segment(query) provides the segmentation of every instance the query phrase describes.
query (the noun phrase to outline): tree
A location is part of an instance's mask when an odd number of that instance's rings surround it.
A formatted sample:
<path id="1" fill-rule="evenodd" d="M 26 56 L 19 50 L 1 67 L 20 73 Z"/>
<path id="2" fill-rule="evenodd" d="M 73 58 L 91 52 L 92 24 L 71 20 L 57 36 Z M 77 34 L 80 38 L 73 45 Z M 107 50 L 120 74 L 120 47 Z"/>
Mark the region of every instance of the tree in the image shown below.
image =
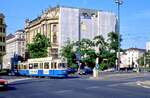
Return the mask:
<path id="1" fill-rule="evenodd" d="M 49 39 L 44 35 L 39 34 L 41 33 L 36 33 L 38 34 L 34 37 L 36 38 L 33 38 L 33 42 L 29 44 L 27 44 L 28 51 L 30 56 L 30 58 L 36 58 L 47 57 L 48 52 L 47 48 L 50 47 L 51 47 L 51 45 Z"/>
<path id="2" fill-rule="evenodd" d="M 103 63 L 101 62 L 105 59 L 108 59 L 106 58 L 108 54 L 107 47 L 107 42 L 106 44 L 105 40 L 102 35 L 98 35 L 100 36 L 96 36 L 94 37 L 95 47 L 96 45 L 99 49 L 99 53 L 98 51 L 97 56 L 99 59 L 99 63 Z"/>
<path id="3" fill-rule="evenodd" d="M 91 39 L 84 39 L 86 38 L 83 39 L 79 42 L 78 40 L 75 45 L 79 48 L 76 49 L 76 53 L 78 51 L 80 51 L 81 57 L 81 62 L 84 63 L 90 67 L 92 67 L 92 69 L 95 65 L 96 56 L 95 49 L 93 49 L 94 45 L 93 41 L 89 40 Z M 77 46 L 80 45 L 79 47 Z"/>
<path id="4" fill-rule="evenodd" d="M 118 33 L 114 32 L 110 32 L 109 34 L 108 32 L 108 42 L 109 42 L 108 46 L 110 51 L 113 52 L 117 53 L 118 49 L 118 44 L 119 46 L 118 41 Z M 120 37 L 120 43 L 122 41 L 121 36 Z M 121 45 L 122 44 L 120 44 L 120 45 Z"/>
<path id="5" fill-rule="evenodd" d="M 116 62 L 118 49 L 119 44 L 118 43 L 118 35 L 119 37 L 118 33 L 114 32 L 110 32 L 109 34 L 108 32 L 108 48 L 110 52 L 110 58 L 109 56 L 108 60 L 110 64 L 108 65 L 113 66 L 114 66 Z M 120 37 L 120 43 L 122 41 L 121 35 Z M 120 45 L 121 45 L 122 44 L 120 44 Z M 120 50 L 121 50 L 121 49 L 120 48 Z"/>
<path id="6" fill-rule="evenodd" d="M 61 55 L 62 57 L 66 58 L 66 59 L 68 63 L 68 67 L 70 67 L 74 66 L 76 62 L 75 59 L 76 59 L 75 56 L 75 51 L 73 50 L 74 44 L 75 43 L 71 42 L 68 40 L 66 43 L 66 45 L 62 47 L 61 51 L 60 49 Z"/>

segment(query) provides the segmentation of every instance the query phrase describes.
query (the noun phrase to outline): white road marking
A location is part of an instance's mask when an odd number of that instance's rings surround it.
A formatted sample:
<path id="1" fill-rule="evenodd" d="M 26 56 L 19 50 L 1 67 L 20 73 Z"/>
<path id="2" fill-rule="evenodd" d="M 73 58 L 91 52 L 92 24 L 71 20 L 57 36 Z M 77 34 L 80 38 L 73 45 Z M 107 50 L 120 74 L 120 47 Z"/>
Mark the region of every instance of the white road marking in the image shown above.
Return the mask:
<path id="1" fill-rule="evenodd" d="M 98 86 L 91 86 L 89 87 L 85 88 L 87 89 L 92 89 L 101 88 Z"/>
<path id="2" fill-rule="evenodd" d="M 21 79 L 10 79 L 9 78 L 8 83 L 16 82 L 17 81 L 28 80 L 33 78 L 23 78 Z"/>
<path id="3" fill-rule="evenodd" d="M 59 94 L 65 93 L 72 92 L 72 90 L 60 90 L 58 91 L 53 92 Z"/>
<path id="4" fill-rule="evenodd" d="M 145 88 L 150 89 L 150 87 L 145 85 L 144 84 L 143 86 L 141 81 L 137 81 L 137 85 L 138 85 Z"/>
<path id="5" fill-rule="evenodd" d="M 135 84 L 135 82 L 129 82 L 125 83 L 121 83 L 111 84 L 107 86 L 113 87 L 114 86 L 127 85 Z"/>

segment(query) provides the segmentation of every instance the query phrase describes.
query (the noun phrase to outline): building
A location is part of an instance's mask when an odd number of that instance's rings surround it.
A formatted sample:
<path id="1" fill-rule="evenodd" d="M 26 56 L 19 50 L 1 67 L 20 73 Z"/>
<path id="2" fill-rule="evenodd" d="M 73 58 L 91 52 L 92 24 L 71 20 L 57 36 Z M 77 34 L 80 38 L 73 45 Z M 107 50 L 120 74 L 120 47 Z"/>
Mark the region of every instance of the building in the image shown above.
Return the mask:
<path id="1" fill-rule="evenodd" d="M 150 42 L 147 42 L 146 45 L 146 51 L 150 51 Z"/>
<path id="2" fill-rule="evenodd" d="M 5 17 L 1 12 L 0 14 L 0 70 L 2 67 L 2 57 L 5 53 L 5 40 L 6 32 L 6 28 Z"/>
<path id="3" fill-rule="evenodd" d="M 140 59 L 146 51 L 145 50 L 145 49 L 131 48 L 127 49 L 125 52 L 121 53 L 120 52 L 120 57 L 121 63 L 120 64 L 120 68 L 127 67 L 137 67 L 138 65 L 138 59 Z"/>
<path id="4" fill-rule="evenodd" d="M 9 34 L 6 38 L 6 55 L 3 56 L 3 69 L 10 69 L 11 67 L 11 58 L 13 58 L 15 54 L 19 55 L 23 57 L 25 57 L 25 35 L 24 30 L 19 30 L 13 35 L 14 34 Z"/>
<path id="5" fill-rule="evenodd" d="M 36 34 L 39 33 L 46 35 L 49 38 L 52 45 L 52 48 L 49 48 L 48 51 L 48 56 L 52 56 L 53 58 L 57 58 L 61 48 L 65 44 L 67 40 L 76 41 L 83 38 L 87 38 L 92 39 L 96 36 L 99 35 L 103 35 L 105 39 L 106 37 L 107 39 L 107 34 L 110 32 L 116 32 L 117 26 L 117 19 L 114 13 L 110 12 L 95 10 L 91 9 L 77 8 L 68 7 L 60 6 L 56 6 L 58 7 L 49 8 L 45 11 L 42 14 L 42 15 L 33 20 L 31 20 L 27 19 L 26 22 L 25 26 L 26 40 L 27 42 L 25 43 L 31 43 Z"/>

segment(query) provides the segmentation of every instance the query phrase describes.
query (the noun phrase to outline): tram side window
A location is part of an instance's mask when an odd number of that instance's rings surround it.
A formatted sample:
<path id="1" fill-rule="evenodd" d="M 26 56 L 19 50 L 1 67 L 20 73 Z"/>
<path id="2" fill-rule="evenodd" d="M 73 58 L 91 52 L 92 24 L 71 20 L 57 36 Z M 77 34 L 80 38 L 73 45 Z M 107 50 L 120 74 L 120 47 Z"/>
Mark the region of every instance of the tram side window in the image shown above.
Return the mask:
<path id="1" fill-rule="evenodd" d="M 33 64 L 29 64 L 29 69 L 33 69 Z"/>
<path id="2" fill-rule="evenodd" d="M 40 69 L 43 69 L 43 63 L 40 63 Z"/>
<path id="3" fill-rule="evenodd" d="M 20 69 L 24 69 L 22 64 L 21 63 Z"/>
<path id="4" fill-rule="evenodd" d="M 27 66 L 25 65 L 23 65 L 25 70 L 26 68 L 27 70 Z"/>
<path id="5" fill-rule="evenodd" d="M 49 62 L 45 62 L 47 63 L 44 63 L 44 69 L 49 69 Z"/>
<path id="6" fill-rule="evenodd" d="M 34 63 L 34 69 L 38 69 L 38 63 Z"/>
<path id="7" fill-rule="evenodd" d="M 19 64 L 18 68 L 21 69 L 23 69 L 22 64 Z"/>
<path id="8" fill-rule="evenodd" d="M 57 67 L 57 63 L 55 62 L 53 62 L 51 63 L 52 69 L 56 69 Z"/>

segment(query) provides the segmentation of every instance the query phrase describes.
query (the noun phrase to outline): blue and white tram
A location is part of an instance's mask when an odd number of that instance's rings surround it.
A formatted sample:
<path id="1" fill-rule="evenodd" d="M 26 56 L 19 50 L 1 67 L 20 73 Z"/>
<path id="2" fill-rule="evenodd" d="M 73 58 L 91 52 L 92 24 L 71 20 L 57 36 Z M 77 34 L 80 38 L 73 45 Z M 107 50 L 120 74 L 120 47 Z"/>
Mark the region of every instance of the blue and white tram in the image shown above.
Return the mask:
<path id="1" fill-rule="evenodd" d="M 63 62 L 61 61 L 63 60 L 58 59 L 52 60 L 52 58 L 50 57 L 46 57 L 48 58 L 43 58 L 29 59 L 27 62 L 21 63 L 18 65 L 18 72 L 20 75 L 31 76 L 42 76 L 57 77 L 67 77 L 68 75 L 67 70 L 66 66 L 67 68 L 67 63 Z"/>

